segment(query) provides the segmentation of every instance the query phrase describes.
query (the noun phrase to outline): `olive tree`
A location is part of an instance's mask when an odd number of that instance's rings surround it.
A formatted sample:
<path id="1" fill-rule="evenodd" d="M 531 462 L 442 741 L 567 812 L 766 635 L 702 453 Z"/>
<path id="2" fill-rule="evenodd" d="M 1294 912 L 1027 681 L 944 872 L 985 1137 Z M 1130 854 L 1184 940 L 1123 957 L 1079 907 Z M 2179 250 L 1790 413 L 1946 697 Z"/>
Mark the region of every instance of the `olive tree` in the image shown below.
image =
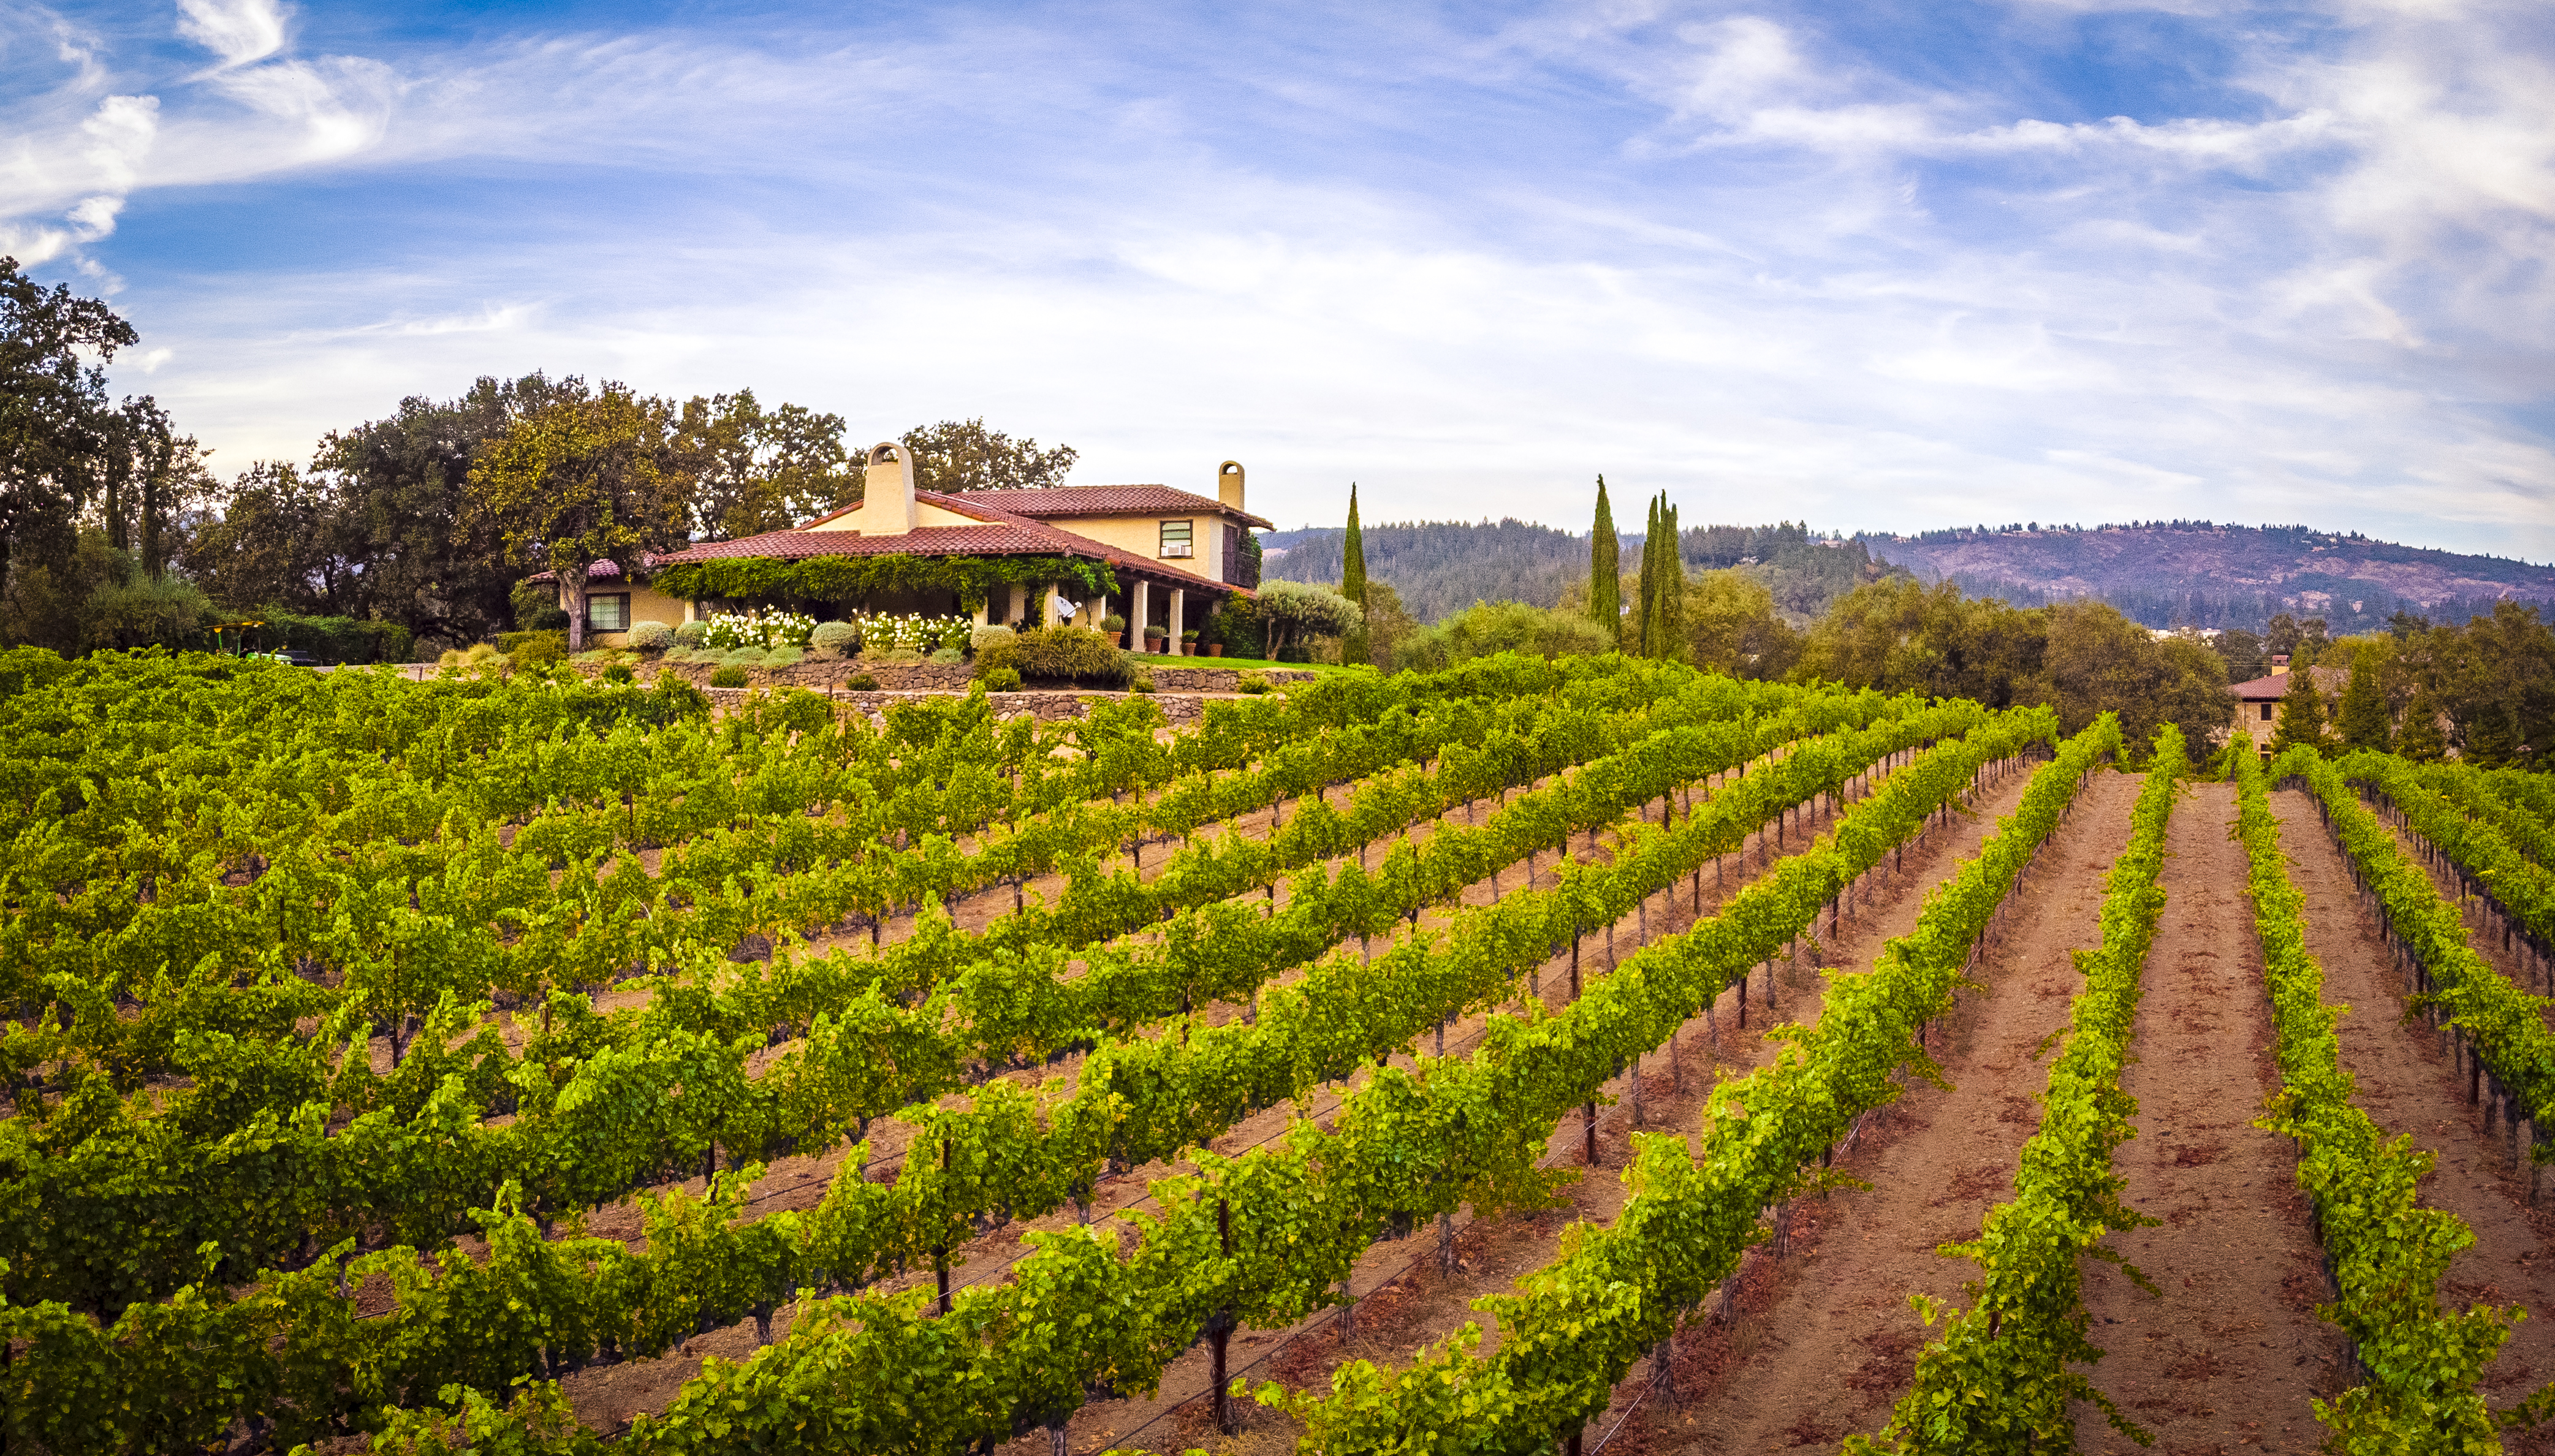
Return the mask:
<path id="1" fill-rule="evenodd" d="M 1256 611 L 1270 628 L 1267 650 L 1274 660 L 1284 643 L 1307 636 L 1343 636 L 1364 628 L 1365 616 L 1358 604 L 1330 588 L 1281 579 L 1268 581 L 1260 588 Z"/>

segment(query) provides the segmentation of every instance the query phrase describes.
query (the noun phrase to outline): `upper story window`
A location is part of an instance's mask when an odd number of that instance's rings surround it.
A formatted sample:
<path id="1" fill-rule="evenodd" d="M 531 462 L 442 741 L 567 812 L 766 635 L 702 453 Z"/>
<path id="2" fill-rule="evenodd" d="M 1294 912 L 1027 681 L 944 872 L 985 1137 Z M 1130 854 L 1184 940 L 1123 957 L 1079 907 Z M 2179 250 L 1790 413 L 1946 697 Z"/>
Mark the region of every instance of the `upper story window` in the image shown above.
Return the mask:
<path id="1" fill-rule="evenodd" d="M 586 600 L 587 630 L 599 632 L 621 632 L 629 629 L 630 597 L 628 593 L 590 594 Z"/>
<path id="2" fill-rule="evenodd" d="M 1165 520 L 1160 523 L 1160 538 L 1159 556 L 1164 557 L 1191 557 L 1194 553 L 1194 525 L 1192 520 Z"/>

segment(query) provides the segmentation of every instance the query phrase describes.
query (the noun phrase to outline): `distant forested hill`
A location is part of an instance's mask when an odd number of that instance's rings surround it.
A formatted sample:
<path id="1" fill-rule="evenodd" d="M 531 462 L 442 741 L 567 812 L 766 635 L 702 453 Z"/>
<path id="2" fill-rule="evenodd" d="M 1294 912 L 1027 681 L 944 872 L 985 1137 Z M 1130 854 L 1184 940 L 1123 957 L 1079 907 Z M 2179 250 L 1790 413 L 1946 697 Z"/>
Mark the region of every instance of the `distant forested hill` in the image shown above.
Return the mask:
<path id="1" fill-rule="evenodd" d="M 1368 575 L 1393 584 L 1413 619 L 1429 624 L 1480 601 L 1512 600 L 1551 607 L 1588 574 L 1588 537 L 1512 519 L 1495 523 L 1429 522 L 1363 526 Z M 1817 536 L 1801 523 L 1764 527 L 1699 526 L 1679 533 L 1688 568 L 1743 567 L 1766 581 L 1783 613 L 1801 622 L 1818 615 L 1837 594 L 1889 572 L 1858 542 Z M 1264 534 L 1265 575 L 1333 585 L 1341 579 L 1343 530 L 1323 529 Z M 1621 557 L 1628 571 L 1639 567 L 1642 535 L 1621 534 Z"/>
<path id="2" fill-rule="evenodd" d="M 2067 596 L 2096 596 L 2150 627 L 2187 625 L 2259 630 L 2273 614 L 2324 617 L 2335 636 L 2377 628 L 2399 609 L 2449 624 L 2490 612 L 2496 598 L 2555 608 L 2555 568 L 2512 559 L 2406 546 L 2300 527 L 2243 527 L 2205 522 L 2148 522 L 2084 529 L 2034 523 L 1930 532 L 1917 537 L 1868 536 L 1861 539 L 1875 551 L 1930 580 L 1951 579 L 1972 595 L 1996 595 L 2024 607 Z"/>
<path id="3" fill-rule="evenodd" d="M 1858 583 L 1901 571 L 2027 607 L 2081 595 L 2104 600 L 2144 625 L 2261 629 L 2273 615 L 2321 616 L 2335 636 L 2377 628 L 2399 609 L 2452 625 L 2490 612 L 2495 599 L 2512 598 L 2555 618 L 2555 566 L 2401 546 L 2300 527 L 2239 527 L 2203 522 L 2153 522 L 2084 529 L 2023 523 L 1896 536 L 1823 537 L 1801 524 L 1695 527 L 1681 533 L 1681 551 L 1690 570 L 1739 567 L 1767 582 L 1785 616 L 1802 623 Z M 1479 600 L 1514 600 L 1551 607 L 1587 575 L 1588 538 L 1510 518 L 1496 523 L 1430 522 L 1368 526 L 1364 532 L 1369 572 L 1395 586 L 1414 619 L 1432 623 Z M 1267 534 L 1267 575 L 1319 583 L 1339 581 L 1342 531 L 1323 529 Z M 1622 558 L 1629 569 L 1640 560 L 1641 536 L 1625 534 Z"/>
<path id="4" fill-rule="evenodd" d="M 1427 624 L 1480 601 L 1514 600 L 1546 607 L 1557 604 L 1565 587 L 1588 576 L 1589 541 L 1552 528 L 1509 519 L 1495 523 L 1429 522 L 1361 526 L 1369 577 L 1392 583 L 1412 618 Z M 1341 579 L 1343 530 L 1323 529 L 1263 534 L 1264 575 L 1333 585 Z M 1626 559 L 1638 563 L 1638 538 L 1627 538 Z"/>

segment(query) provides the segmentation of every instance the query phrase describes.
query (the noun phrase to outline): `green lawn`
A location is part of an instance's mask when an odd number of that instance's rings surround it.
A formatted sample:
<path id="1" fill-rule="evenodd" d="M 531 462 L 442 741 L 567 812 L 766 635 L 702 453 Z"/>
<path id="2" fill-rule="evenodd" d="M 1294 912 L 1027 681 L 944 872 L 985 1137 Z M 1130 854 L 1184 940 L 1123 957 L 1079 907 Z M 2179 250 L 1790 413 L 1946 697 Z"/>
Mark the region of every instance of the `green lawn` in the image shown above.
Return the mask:
<path id="1" fill-rule="evenodd" d="M 1144 665 L 1173 667 L 1231 667 L 1243 669 L 1275 669 L 1292 671 L 1306 671 L 1318 674 L 1336 673 L 1363 669 L 1316 663 L 1278 663 L 1265 660 L 1195 657 L 1167 657 L 1150 654 L 1131 654 Z"/>

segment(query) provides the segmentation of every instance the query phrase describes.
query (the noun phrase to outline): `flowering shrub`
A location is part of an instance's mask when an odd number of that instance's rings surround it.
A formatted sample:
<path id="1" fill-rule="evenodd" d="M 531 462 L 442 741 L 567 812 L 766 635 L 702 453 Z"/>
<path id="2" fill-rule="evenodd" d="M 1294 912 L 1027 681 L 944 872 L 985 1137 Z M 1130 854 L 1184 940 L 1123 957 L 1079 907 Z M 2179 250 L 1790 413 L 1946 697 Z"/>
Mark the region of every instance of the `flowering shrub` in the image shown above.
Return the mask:
<path id="1" fill-rule="evenodd" d="M 813 618 L 802 614 L 781 611 L 714 615 L 708 620 L 700 645 L 711 650 L 726 651 L 746 647 L 768 650 L 781 647 L 804 648 L 817 625 Z"/>
<path id="2" fill-rule="evenodd" d="M 890 652 L 907 651 L 924 654 L 943 649 L 967 649 L 975 629 L 972 620 L 962 617 L 927 617 L 917 614 L 860 615 L 860 639 L 864 652 Z"/>

